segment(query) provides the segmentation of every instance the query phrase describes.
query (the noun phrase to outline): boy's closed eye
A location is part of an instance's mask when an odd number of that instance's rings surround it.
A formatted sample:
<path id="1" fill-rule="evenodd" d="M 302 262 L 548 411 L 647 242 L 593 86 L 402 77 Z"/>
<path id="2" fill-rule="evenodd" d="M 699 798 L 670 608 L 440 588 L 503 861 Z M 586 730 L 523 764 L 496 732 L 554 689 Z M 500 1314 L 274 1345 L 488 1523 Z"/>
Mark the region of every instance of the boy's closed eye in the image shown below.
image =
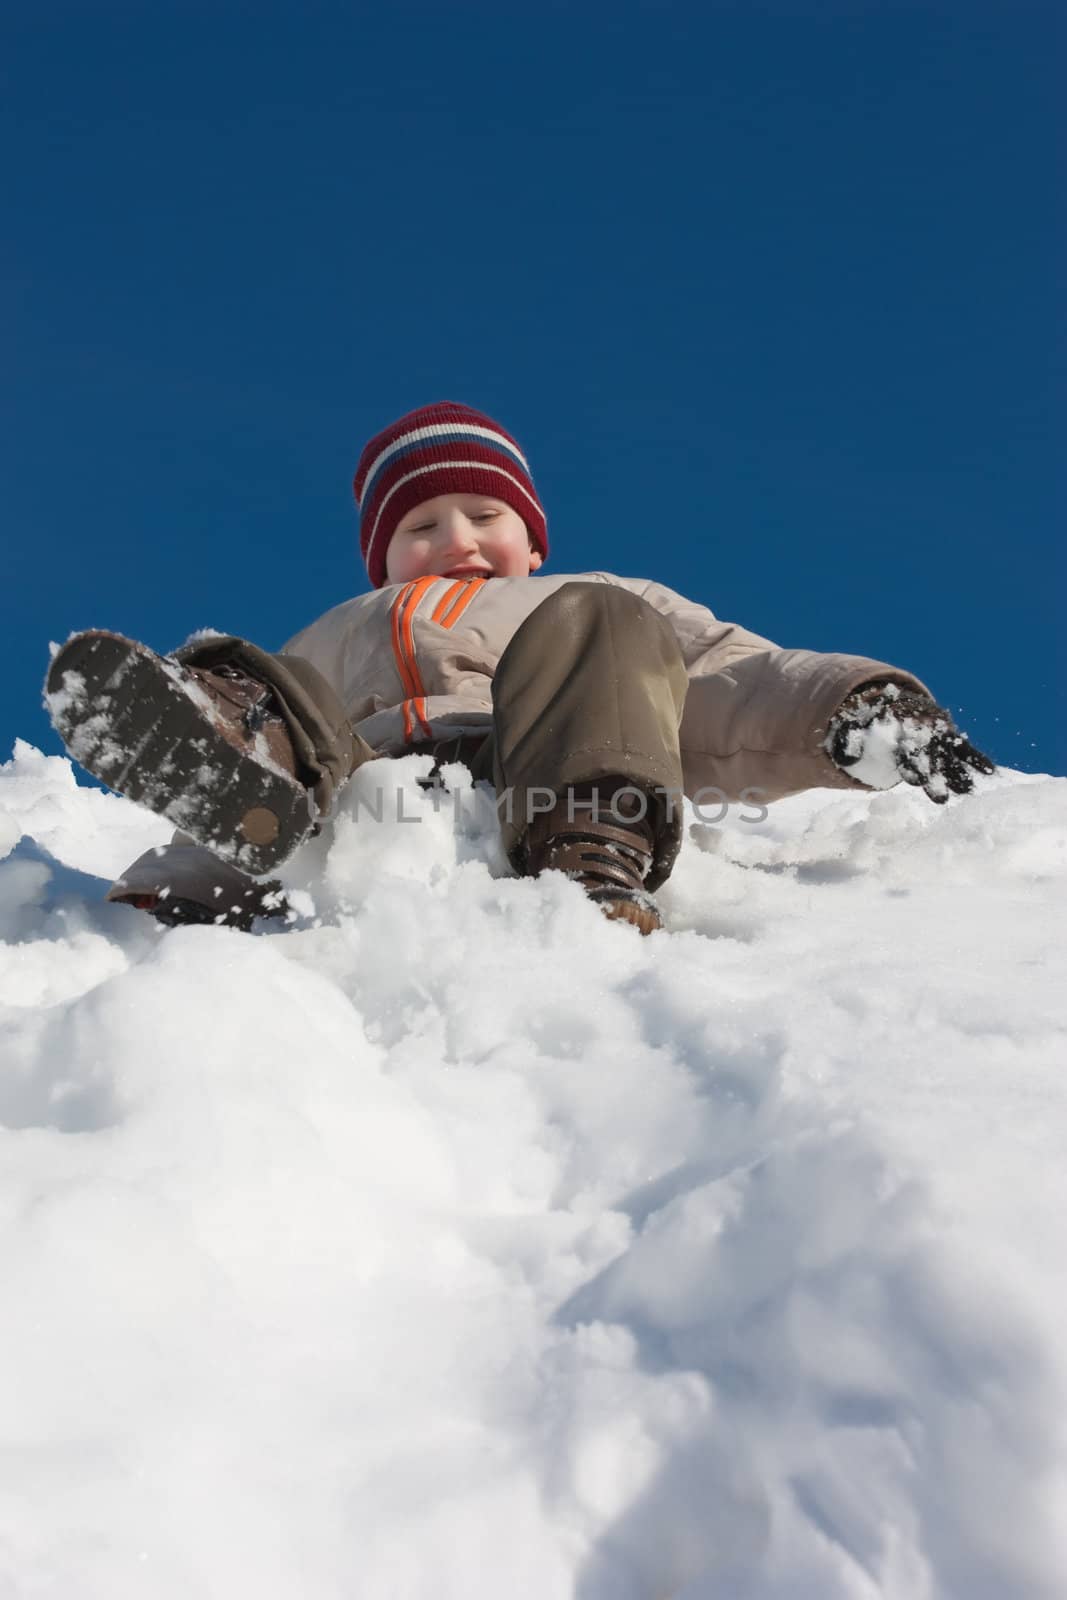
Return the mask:
<path id="1" fill-rule="evenodd" d="M 471 513 L 468 520 L 476 524 L 489 524 L 498 519 L 501 514 L 498 508 L 488 508 L 483 511 Z M 436 519 L 431 519 L 398 530 L 402 533 L 411 534 L 426 533 L 434 531 L 438 525 Z"/>

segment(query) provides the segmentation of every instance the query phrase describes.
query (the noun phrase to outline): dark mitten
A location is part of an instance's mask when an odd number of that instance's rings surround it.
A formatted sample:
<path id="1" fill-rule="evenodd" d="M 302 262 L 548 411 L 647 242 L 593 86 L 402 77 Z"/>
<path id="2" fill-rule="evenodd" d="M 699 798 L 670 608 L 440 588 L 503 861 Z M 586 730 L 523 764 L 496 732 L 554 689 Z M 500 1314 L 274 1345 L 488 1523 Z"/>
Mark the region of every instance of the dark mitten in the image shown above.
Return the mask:
<path id="1" fill-rule="evenodd" d="M 899 781 L 921 787 L 931 800 L 941 805 L 953 794 L 968 794 L 973 788 L 976 775 L 994 774 L 996 765 L 957 729 L 949 712 L 923 693 L 890 682 L 863 686 L 848 697 L 830 721 L 825 747 L 836 765 L 873 788 L 887 788 Z"/>

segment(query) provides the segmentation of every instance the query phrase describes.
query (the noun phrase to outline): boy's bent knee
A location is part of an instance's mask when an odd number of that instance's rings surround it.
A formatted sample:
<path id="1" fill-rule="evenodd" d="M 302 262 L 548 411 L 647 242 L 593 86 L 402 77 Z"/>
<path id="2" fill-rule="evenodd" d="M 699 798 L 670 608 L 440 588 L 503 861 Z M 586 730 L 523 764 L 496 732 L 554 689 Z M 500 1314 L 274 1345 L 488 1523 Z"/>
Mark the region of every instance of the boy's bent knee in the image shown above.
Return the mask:
<path id="1" fill-rule="evenodd" d="M 677 637 L 667 618 L 645 599 L 626 588 L 613 584 L 577 580 L 567 582 L 545 599 L 527 619 L 513 639 L 514 643 L 527 633 L 537 637 L 550 632 L 556 651 L 566 647 L 568 641 L 576 648 L 600 637 L 607 643 L 621 633 L 626 641 L 627 653 L 650 649 L 655 659 L 674 676 L 685 677 L 685 669 Z"/>
<path id="2" fill-rule="evenodd" d="M 673 632 L 661 614 L 647 601 L 625 588 L 612 584 L 576 580 L 564 584 L 537 609 L 543 611 L 549 608 L 570 617 L 579 618 L 589 615 L 616 614 L 630 620 L 642 617 L 652 619 L 674 637 Z"/>

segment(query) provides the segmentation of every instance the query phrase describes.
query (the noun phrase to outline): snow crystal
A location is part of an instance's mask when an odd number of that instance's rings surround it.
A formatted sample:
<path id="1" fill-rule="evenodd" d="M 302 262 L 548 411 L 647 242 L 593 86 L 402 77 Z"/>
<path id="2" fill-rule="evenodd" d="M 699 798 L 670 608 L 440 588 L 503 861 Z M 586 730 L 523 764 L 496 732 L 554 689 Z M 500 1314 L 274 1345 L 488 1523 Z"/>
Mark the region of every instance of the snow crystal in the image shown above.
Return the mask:
<path id="1" fill-rule="evenodd" d="M 1067 1213 L 1065 1019 L 1058 963 L 1067 861 L 1067 783 L 1003 773 L 974 796 L 934 808 L 918 791 L 812 793 L 773 807 L 764 823 L 711 828 L 690 814 L 677 870 L 658 895 L 668 931 L 647 937 L 601 916 L 561 874 L 530 882 L 506 874 L 491 795 L 450 766 L 447 793 L 419 789 L 428 757 L 364 766 L 343 795 L 337 818 L 283 869 L 297 921 L 250 936 L 212 925 L 168 930 L 105 897 L 106 880 L 170 829 L 119 798 L 76 786 L 69 764 L 20 745 L 0 774 L 0 1273 L 0 1366 L 7 1378 L 0 1438 L 0 1592 L 82 1600 L 395 1597 L 399 1600 L 797 1600 L 953 1600 L 960 1595 L 1049 1600 L 1067 1590 L 1063 1217 Z"/>

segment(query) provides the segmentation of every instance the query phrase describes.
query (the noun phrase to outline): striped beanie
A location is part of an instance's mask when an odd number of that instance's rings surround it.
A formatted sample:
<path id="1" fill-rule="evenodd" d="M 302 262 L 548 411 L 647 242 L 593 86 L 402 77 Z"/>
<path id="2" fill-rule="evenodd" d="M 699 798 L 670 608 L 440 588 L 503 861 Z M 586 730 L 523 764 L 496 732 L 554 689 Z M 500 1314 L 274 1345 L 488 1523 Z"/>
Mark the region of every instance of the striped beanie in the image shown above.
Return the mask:
<path id="1" fill-rule="evenodd" d="M 483 494 L 504 502 L 521 517 L 543 558 L 548 551 L 545 515 L 534 486 L 527 461 L 513 438 L 491 418 L 469 407 L 451 402 L 440 402 L 411 411 L 371 439 L 361 453 L 354 481 L 354 492 L 360 515 L 360 545 L 374 588 L 386 584 L 386 551 L 393 533 L 404 516 L 422 502 L 450 492 Z"/>

